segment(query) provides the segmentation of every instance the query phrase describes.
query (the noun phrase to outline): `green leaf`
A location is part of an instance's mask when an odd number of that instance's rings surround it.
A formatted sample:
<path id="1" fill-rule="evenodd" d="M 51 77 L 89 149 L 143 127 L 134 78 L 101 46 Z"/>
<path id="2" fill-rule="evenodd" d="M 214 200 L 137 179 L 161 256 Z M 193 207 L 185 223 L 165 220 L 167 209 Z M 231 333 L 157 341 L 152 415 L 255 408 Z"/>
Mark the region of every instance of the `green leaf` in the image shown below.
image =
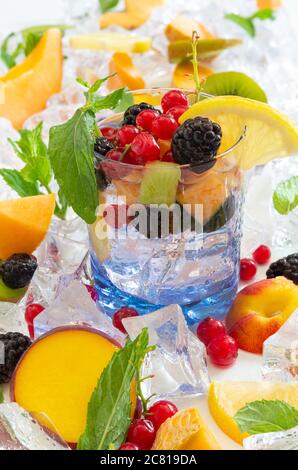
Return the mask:
<path id="1" fill-rule="evenodd" d="M 274 207 L 276 211 L 283 215 L 286 215 L 293 210 L 298 206 L 298 176 L 294 176 L 289 179 L 280 183 L 277 187 L 273 195 L 273 201 Z"/>
<path id="2" fill-rule="evenodd" d="M 275 20 L 276 18 L 273 10 L 271 9 L 262 9 L 260 10 L 259 10 L 251 16 L 251 19 L 258 19 L 263 21 L 266 20 Z"/>
<path id="3" fill-rule="evenodd" d="M 10 169 L 0 169 L 0 175 L 8 185 L 12 189 L 21 197 L 34 196 L 40 194 L 36 183 L 32 183 L 25 180 L 19 171 Z"/>
<path id="4" fill-rule="evenodd" d="M 94 223 L 96 219 L 96 212 L 98 204 L 98 197 L 95 173 L 94 168 L 94 161 L 93 151 L 95 139 L 95 126 L 96 122 L 94 112 L 89 109 L 82 108 L 77 110 L 75 114 L 70 120 L 63 124 L 51 128 L 50 132 L 49 147 L 49 155 L 55 177 L 67 202 L 80 217 L 90 224 Z"/>
<path id="5" fill-rule="evenodd" d="M 255 27 L 251 18 L 247 18 L 236 14 L 230 13 L 232 14 L 227 14 L 226 13 L 225 18 L 233 22 L 238 25 L 248 33 L 251 37 L 255 37 L 256 35 L 256 31 Z"/>
<path id="6" fill-rule="evenodd" d="M 114 8 L 119 4 L 119 0 L 99 0 L 99 5 L 102 13 L 104 13 L 108 11 L 113 9 Z"/>
<path id="7" fill-rule="evenodd" d="M 3 403 L 4 403 L 4 394 L 3 387 L 0 383 L 0 404 Z"/>
<path id="8" fill-rule="evenodd" d="M 237 412 L 234 418 L 240 428 L 241 432 L 245 432 L 251 435 L 274 432 L 291 429 L 298 425 L 298 410 L 293 407 L 284 401 L 274 400 L 263 400 L 261 401 L 256 401 L 248 404 L 243 408 Z"/>
<path id="9" fill-rule="evenodd" d="M 125 111 L 131 106 L 134 104 L 134 100 L 133 95 L 129 90 L 127 87 L 124 90 L 123 96 L 122 97 L 119 101 L 117 105 L 114 110 L 115 113 L 120 113 Z"/>
<path id="10" fill-rule="evenodd" d="M 119 106 L 119 105 L 122 101 L 126 93 L 125 88 L 121 88 L 121 89 L 116 90 L 108 95 L 106 96 L 101 96 L 97 95 L 93 96 L 93 100 L 92 105 L 95 113 L 96 112 L 106 109 L 110 109 L 113 110 Z"/>
<path id="11" fill-rule="evenodd" d="M 93 393 L 88 408 L 87 425 L 84 433 L 79 440 L 78 450 L 107 450 L 111 448 L 119 448 L 124 441 L 131 421 L 131 400 L 130 396 L 132 383 L 140 366 L 148 350 L 148 330 L 144 329 L 140 335 L 133 342 L 129 341 L 124 348 L 115 353 L 107 367 L 103 372 Z"/>

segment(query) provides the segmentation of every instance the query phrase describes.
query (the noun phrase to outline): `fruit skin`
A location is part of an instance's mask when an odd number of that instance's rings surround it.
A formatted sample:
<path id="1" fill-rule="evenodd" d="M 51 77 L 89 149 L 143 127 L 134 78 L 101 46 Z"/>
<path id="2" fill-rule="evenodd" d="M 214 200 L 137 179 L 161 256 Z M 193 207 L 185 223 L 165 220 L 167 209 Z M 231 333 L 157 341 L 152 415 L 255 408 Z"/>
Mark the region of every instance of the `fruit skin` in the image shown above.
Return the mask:
<path id="1" fill-rule="evenodd" d="M 169 418 L 173 416 L 178 412 L 178 408 L 172 403 L 168 401 L 163 400 L 155 403 L 149 409 L 146 415 L 149 418 L 153 425 L 156 431 L 158 431 L 158 430 L 163 423 Z"/>
<path id="2" fill-rule="evenodd" d="M 228 332 L 237 342 L 238 346 L 242 349 L 246 351 L 258 354 L 262 354 L 263 345 L 264 341 L 270 336 L 277 332 L 289 317 L 298 307 L 298 287 L 291 281 L 283 277 L 277 277 L 277 278 L 259 281 L 246 287 L 239 292 L 226 318 L 226 324 Z"/>
<path id="3" fill-rule="evenodd" d="M 119 148 L 123 148 L 127 145 L 131 144 L 136 136 L 140 133 L 139 129 L 137 127 L 130 125 L 125 125 L 119 129 L 118 134 Z"/>
<path id="4" fill-rule="evenodd" d="M 24 254 L 14 254 L 4 262 L 0 269 L 0 273 L 3 281 L 6 286 L 12 289 L 19 289 L 27 287 L 30 283 L 37 268 L 37 263 L 36 258 L 30 255 Z"/>
<path id="5" fill-rule="evenodd" d="M 296 408 L 298 408 L 298 383 L 253 382 L 223 381 L 212 383 L 209 390 L 208 403 L 210 412 L 213 418 L 224 433 L 232 439 L 241 445 L 244 438 L 249 436 L 245 433 L 241 433 L 234 419 L 235 414 L 248 403 L 260 400 L 281 400 L 285 401 Z"/>
<path id="6" fill-rule="evenodd" d="M 143 79 L 140 71 L 134 63 L 131 57 L 127 53 L 115 52 L 112 57 L 109 66 L 109 71 L 110 75 L 117 74 L 110 78 L 107 83 L 108 90 L 116 90 L 123 87 L 127 86 L 131 90 L 141 89 L 145 88 L 145 83 Z"/>
<path id="7" fill-rule="evenodd" d="M 265 93 L 255 80 L 243 73 L 237 72 L 223 72 L 217 73 L 209 74 L 204 84 L 204 92 L 213 96 L 234 95 L 252 99 L 262 102 L 267 103 L 267 97 Z"/>
<path id="8" fill-rule="evenodd" d="M 160 149 L 155 139 L 150 133 L 142 132 L 136 136 L 131 145 L 131 148 L 129 152 L 129 155 L 133 163 L 138 165 L 143 165 L 151 161 L 159 160 L 160 154 Z"/>
<path id="9" fill-rule="evenodd" d="M 292 281 L 298 286 L 298 254 L 294 253 L 271 264 L 267 271 L 266 275 L 268 279 L 274 278 L 279 276 L 283 276 Z"/>
<path id="10" fill-rule="evenodd" d="M 253 258 L 256 263 L 260 265 L 263 265 L 268 263 L 271 257 L 271 251 L 269 247 L 265 245 L 260 245 L 253 253 Z"/>
<path id="11" fill-rule="evenodd" d="M 48 100 L 52 95 L 59 92 L 61 88 L 63 63 L 62 42 L 62 35 L 59 29 L 52 28 L 46 32 L 38 44 L 27 58 L 21 64 L 17 65 L 8 71 L 6 75 L 0 77 L 0 84 L 4 90 L 5 102 L 0 105 L 0 116 L 11 120 L 14 127 L 18 129 L 22 127 L 26 119 L 45 108 Z"/>
<path id="12" fill-rule="evenodd" d="M 0 344 L 4 344 L 4 359 L 5 363 L 0 365 L 0 384 L 8 383 L 12 376 L 19 360 L 31 344 L 31 340 L 26 336 L 23 335 L 23 334 L 12 332 L 4 334 L 0 334 Z"/>
<path id="13" fill-rule="evenodd" d="M 166 140 L 170 140 L 178 127 L 178 125 L 175 119 L 171 116 L 169 116 L 161 115 L 154 120 L 152 124 L 152 131 L 153 135 L 157 137 L 159 139 Z"/>
<path id="14" fill-rule="evenodd" d="M 236 341 L 231 336 L 227 335 L 221 335 L 216 337 L 208 344 L 207 349 L 207 353 L 211 360 L 216 366 L 223 367 L 228 367 L 232 365 L 236 360 L 238 356 L 238 347 Z"/>
<path id="15" fill-rule="evenodd" d="M 121 331 L 122 333 L 127 334 L 126 330 L 122 322 L 123 319 L 128 318 L 135 317 L 139 316 L 138 312 L 135 309 L 127 307 L 123 307 L 114 314 L 112 322 L 114 327 Z"/>
<path id="16" fill-rule="evenodd" d="M 178 90 L 170 90 L 170 91 L 166 93 L 163 97 L 161 101 L 161 106 L 164 113 L 167 113 L 168 110 L 172 108 L 178 106 L 183 106 L 188 108 L 189 104 L 187 96 L 182 91 Z"/>
<path id="17" fill-rule="evenodd" d="M 31 304 L 26 307 L 25 314 L 25 320 L 27 324 L 30 337 L 33 341 L 34 337 L 34 320 L 41 312 L 45 310 L 45 309 L 42 305 L 38 304 Z"/>
<path id="18" fill-rule="evenodd" d="M 128 431 L 128 435 L 127 437 L 128 441 L 133 443 L 138 446 L 140 450 L 150 450 L 152 446 L 155 439 L 156 433 L 153 425 L 150 420 L 146 419 L 136 419 L 131 425 Z"/>
<path id="19" fill-rule="evenodd" d="M 137 126 L 139 127 L 145 131 L 152 132 L 152 126 L 153 122 L 160 114 L 160 112 L 156 110 L 152 110 L 148 109 L 150 110 L 145 110 L 143 111 L 137 116 L 136 121 Z"/>
<path id="20" fill-rule="evenodd" d="M 123 444 L 122 445 L 119 449 L 120 451 L 127 450 L 132 451 L 136 451 L 140 449 L 134 444 L 129 442 L 127 442 Z"/>
<path id="21" fill-rule="evenodd" d="M 219 320 L 209 317 L 205 318 L 202 322 L 201 321 L 197 328 L 197 335 L 201 342 L 202 342 L 207 346 L 215 337 L 226 334 L 226 329 L 224 324 Z"/>
<path id="22" fill-rule="evenodd" d="M 177 123 L 179 122 L 179 118 L 186 112 L 188 108 L 183 106 L 176 106 L 174 107 L 173 107 L 168 110 L 166 115 L 173 117 Z"/>
<path id="23" fill-rule="evenodd" d="M 16 253 L 33 253 L 43 240 L 47 232 L 55 207 L 55 194 L 43 195 L 23 198 L 12 200 L 0 201 L 0 231 L 1 235 L 0 252 L 0 259 L 4 260 Z M 12 234 L 17 234 L 17 236 L 12 236 Z"/>
<path id="24" fill-rule="evenodd" d="M 240 260 L 240 279 L 243 281 L 248 281 L 252 280 L 255 276 L 257 272 L 257 268 L 255 263 L 253 260 L 246 258 Z"/>
<path id="25" fill-rule="evenodd" d="M 142 103 L 136 104 L 131 106 L 125 111 L 123 120 L 122 125 L 128 125 L 128 124 L 132 125 L 136 125 L 136 121 L 137 117 L 142 111 L 147 110 L 152 110 L 156 112 L 160 112 L 153 106 L 145 102 L 140 102 Z"/>

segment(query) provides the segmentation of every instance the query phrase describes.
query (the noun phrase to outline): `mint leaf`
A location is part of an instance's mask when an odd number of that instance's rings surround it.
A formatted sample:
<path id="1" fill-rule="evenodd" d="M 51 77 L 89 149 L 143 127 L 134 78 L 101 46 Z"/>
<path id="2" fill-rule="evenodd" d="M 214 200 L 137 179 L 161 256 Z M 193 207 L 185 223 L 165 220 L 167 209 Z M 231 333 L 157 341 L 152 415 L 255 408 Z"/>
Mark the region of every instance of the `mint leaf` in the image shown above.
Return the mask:
<path id="1" fill-rule="evenodd" d="M 293 407 L 284 401 L 274 400 L 263 400 L 261 401 L 256 401 L 248 404 L 243 408 L 237 412 L 234 418 L 240 428 L 241 432 L 245 432 L 251 435 L 274 432 L 291 429 L 298 425 L 298 410 Z"/>
<path id="2" fill-rule="evenodd" d="M 88 408 L 87 425 L 84 433 L 81 437 L 78 444 L 78 450 L 107 450 L 111 448 L 119 448 L 124 441 L 131 421 L 130 415 L 131 411 L 131 400 L 130 396 L 132 383 L 140 366 L 148 350 L 148 330 L 144 329 L 140 335 L 133 342 L 129 341 L 124 348 L 115 353 L 107 367 L 103 372 L 93 393 Z"/>
<path id="3" fill-rule="evenodd" d="M 225 15 L 225 18 L 233 22 L 239 26 L 247 32 L 249 36 L 254 37 L 256 36 L 256 29 L 254 24 L 254 20 L 258 19 L 263 21 L 266 20 L 275 20 L 275 16 L 272 9 L 261 9 L 252 15 L 248 17 L 246 17 L 232 13 Z"/>
<path id="4" fill-rule="evenodd" d="M 119 0 L 99 0 L 99 4 L 101 12 L 104 13 L 108 11 L 113 9 L 114 8 L 119 4 Z"/>
<path id="5" fill-rule="evenodd" d="M 257 19 L 264 21 L 265 20 L 275 20 L 276 18 L 273 10 L 266 8 L 268 9 L 263 9 L 259 10 L 251 16 L 251 18 L 252 20 Z"/>
<path id="6" fill-rule="evenodd" d="M 120 99 L 118 104 L 117 105 L 114 110 L 115 113 L 119 113 L 124 112 L 131 106 L 134 104 L 134 100 L 133 95 L 127 87 L 126 87 L 123 92 L 122 98 Z"/>
<path id="7" fill-rule="evenodd" d="M 4 403 L 4 394 L 3 387 L 0 383 L 0 404 L 3 403 Z"/>
<path id="8" fill-rule="evenodd" d="M 274 207 L 278 213 L 282 215 L 286 215 L 293 210 L 298 206 L 298 176 L 294 176 L 289 179 L 280 183 L 277 187 L 273 195 L 273 201 Z"/>
<path id="9" fill-rule="evenodd" d="M 95 140 L 95 127 L 96 121 L 94 111 L 82 108 L 77 110 L 74 116 L 64 124 L 50 128 L 49 149 L 49 156 L 56 179 L 67 202 L 80 217 L 90 224 L 94 223 L 96 219 L 96 212 L 98 204 L 98 197 L 96 180 L 94 168 L 94 162 L 93 151 Z"/>
<path id="10" fill-rule="evenodd" d="M 0 169 L 0 175 L 7 184 L 12 189 L 21 197 L 34 196 L 40 194 L 36 183 L 29 182 L 24 179 L 19 171 L 10 169 Z"/>

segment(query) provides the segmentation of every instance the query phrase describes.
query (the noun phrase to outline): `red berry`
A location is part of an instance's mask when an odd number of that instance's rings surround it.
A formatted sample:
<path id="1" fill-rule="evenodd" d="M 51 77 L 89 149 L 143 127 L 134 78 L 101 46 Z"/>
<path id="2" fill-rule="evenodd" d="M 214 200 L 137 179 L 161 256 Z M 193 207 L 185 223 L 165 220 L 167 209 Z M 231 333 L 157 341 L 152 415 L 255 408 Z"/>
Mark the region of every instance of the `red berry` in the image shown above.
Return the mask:
<path id="1" fill-rule="evenodd" d="M 106 158 L 109 159 L 116 161 L 120 161 L 122 157 L 122 151 L 116 149 L 112 149 L 114 150 L 111 150 L 106 154 Z"/>
<path id="2" fill-rule="evenodd" d="M 105 128 L 100 128 L 100 131 L 103 136 L 104 137 L 109 140 L 112 141 L 113 141 L 116 139 L 117 135 L 117 130 L 116 128 L 108 127 L 103 127 Z"/>
<path id="3" fill-rule="evenodd" d="M 160 148 L 153 136 L 150 133 L 143 132 L 136 136 L 131 145 L 131 148 L 129 153 L 129 157 L 134 164 L 141 165 L 151 161 L 158 160 L 160 157 Z"/>
<path id="4" fill-rule="evenodd" d="M 174 161 L 173 155 L 172 151 L 167 151 L 169 152 L 166 152 L 163 156 L 161 160 L 165 162 L 168 162 L 173 163 Z"/>
<path id="5" fill-rule="evenodd" d="M 251 259 L 250 259 L 245 258 L 240 261 L 240 279 L 243 281 L 248 281 L 254 278 L 257 272 L 257 268 L 255 262 Z"/>
<path id="6" fill-rule="evenodd" d="M 133 422 L 130 427 L 128 431 L 128 441 L 138 446 L 142 450 L 150 450 L 154 442 L 156 434 L 154 427 L 151 421 L 147 419 L 138 419 Z"/>
<path id="7" fill-rule="evenodd" d="M 216 319 L 209 317 L 208 317 L 202 321 L 198 326 L 197 331 L 197 335 L 200 340 L 201 341 L 207 346 L 212 340 L 218 336 L 227 334 L 226 333 L 226 329 L 224 323 Z"/>
<path id="8" fill-rule="evenodd" d="M 176 90 L 172 90 L 168 92 L 167 92 L 162 99 L 161 104 L 162 109 L 165 114 L 168 111 L 172 108 L 178 106 L 189 107 L 189 103 L 187 97 L 182 91 Z"/>
<path id="9" fill-rule="evenodd" d="M 140 133 L 139 129 L 136 127 L 132 125 L 125 125 L 118 130 L 118 138 L 119 146 L 123 148 L 127 145 L 131 144 L 135 137 Z"/>
<path id="10" fill-rule="evenodd" d="M 152 125 L 153 121 L 161 114 L 157 111 L 151 110 L 143 110 L 137 117 L 136 122 L 137 126 L 138 126 L 144 130 L 150 132 L 152 131 Z"/>
<path id="11" fill-rule="evenodd" d="M 163 140 L 170 140 L 172 137 L 175 131 L 178 127 L 178 125 L 174 118 L 170 116 L 162 115 L 161 115 L 154 120 L 152 124 L 152 132 L 154 136 Z"/>
<path id="12" fill-rule="evenodd" d="M 261 265 L 266 264 L 268 263 L 271 257 L 271 251 L 269 247 L 265 245 L 260 245 L 253 253 L 253 258 L 255 262 Z"/>
<path id="13" fill-rule="evenodd" d="M 134 444 L 129 442 L 127 442 L 123 444 L 122 445 L 119 449 L 120 450 L 130 450 L 134 451 L 134 450 L 136 451 L 140 449 Z"/>
<path id="14" fill-rule="evenodd" d="M 175 415 L 178 411 L 177 407 L 172 403 L 168 401 L 157 401 L 153 406 L 152 405 L 148 411 L 148 417 L 154 426 L 155 430 L 157 431 L 164 422 L 169 418 Z"/>
<path id="15" fill-rule="evenodd" d="M 222 335 L 214 338 L 209 344 L 207 348 L 207 352 L 211 360 L 215 365 L 223 367 L 231 366 L 236 360 L 238 355 L 238 346 L 234 338 L 228 335 Z"/>
<path id="16" fill-rule="evenodd" d="M 178 122 L 180 117 L 187 111 L 188 107 L 184 106 L 176 106 L 174 107 L 169 109 L 166 114 L 173 117 L 174 118 L 176 122 Z"/>
<path id="17" fill-rule="evenodd" d="M 90 285 L 85 285 L 85 286 L 87 290 L 90 294 L 91 297 L 94 302 L 97 302 L 98 300 L 98 294 L 94 286 Z"/>
<path id="18" fill-rule="evenodd" d="M 25 320 L 27 323 L 29 334 L 31 339 L 34 339 L 34 320 L 41 312 L 45 310 L 45 309 L 42 305 L 38 304 L 31 304 L 26 307 L 25 314 Z"/>
<path id="19" fill-rule="evenodd" d="M 129 206 L 128 206 L 124 204 L 119 205 L 115 204 L 112 204 L 105 209 L 103 213 L 103 218 L 104 216 L 105 220 L 110 227 L 118 229 L 125 225 L 127 225 L 130 219 L 128 215 Z"/>
<path id="20" fill-rule="evenodd" d="M 123 307 L 116 312 L 115 313 L 113 317 L 113 323 L 114 327 L 121 331 L 122 333 L 127 334 L 127 333 L 123 325 L 122 320 L 125 318 L 135 317 L 139 316 L 138 312 L 135 309 L 127 307 Z"/>

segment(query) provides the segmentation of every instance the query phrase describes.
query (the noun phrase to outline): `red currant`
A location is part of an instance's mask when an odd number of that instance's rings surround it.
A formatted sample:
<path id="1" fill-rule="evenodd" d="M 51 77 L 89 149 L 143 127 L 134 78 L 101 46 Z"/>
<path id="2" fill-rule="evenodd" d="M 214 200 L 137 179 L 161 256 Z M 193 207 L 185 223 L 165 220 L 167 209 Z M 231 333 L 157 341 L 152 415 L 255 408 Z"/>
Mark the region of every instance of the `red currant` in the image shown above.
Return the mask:
<path id="1" fill-rule="evenodd" d="M 154 136 L 163 140 L 170 140 L 172 137 L 175 131 L 178 127 L 178 125 L 174 118 L 170 116 L 162 115 L 161 115 L 154 120 L 152 124 L 152 132 Z"/>
<path id="2" fill-rule="evenodd" d="M 142 450 L 150 450 L 154 442 L 156 434 L 154 427 L 151 421 L 147 419 L 138 419 L 133 422 L 130 427 L 128 431 L 128 441 L 138 446 Z"/>
<path id="3" fill-rule="evenodd" d="M 207 352 L 211 360 L 215 365 L 223 367 L 227 367 L 232 365 L 236 361 L 238 354 L 238 346 L 234 338 L 228 335 L 221 335 L 214 338 L 209 344 L 207 348 Z"/>
<path id="4" fill-rule="evenodd" d="M 176 122 L 178 122 L 180 117 L 187 111 L 188 107 L 184 106 L 176 106 L 174 107 L 169 109 L 166 114 L 173 117 L 174 118 Z"/>
<path id="5" fill-rule="evenodd" d="M 189 107 L 189 103 L 186 95 L 182 91 L 176 90 L 172 90 L 168 92 L 167 92 L 162 99 L 161 104 L 162 109 L 165 114 L 170 109 L 174 107 L 179 106 Z"/>
<path id="6" fill-rule="evenodd" d="M 111 150 L 106 154 L 106 158 L 109 159 L 116 161 L 120 161 L 122 157 L 122 151 L 116 149 L 112 149 L 114 150 Z"/>
<path id="7" fill-rule="evenodd" d="M 117 129 L 115 128 L 109 127 L 105 127 L 100 129 L 101 134 L 107 139 L 111 141 L 113 141 L 116 139 L 117 135 Z"/>
<path id="8" fill-rule="evenodd" d="M 137 126 L 138 126 L 144 130 L 150 132 L 152 131 L 152 125 L 153 121 L 161 114 L 156 110 L 157 111 L 151 110 L 143 110 L 137 117 L 136 122 Z"/>
<path id="9" fill-rule="evenodd" d="M 240 279 L 243 281 L 249 281 L 254 278 L 257 272 L 257 268 L 255 262 L 251 259 L 245 258 L 240 260 Z"/>
<path id="10" fill-rule="evenodd" d="M 169 418 L 175 415 L 178 411 L 177 407 L 172 403 L 168 401 L 157 401 L 153 406 L 152 405 L 148 411 L 148 417 L 152 423 L 156 431 L 157 431 L 164 422 Z"/>
<path id="11" fill-rule="evenodd" d="M 140 133 L 139 129 L 136 127 L 132 125 L 125 125 L 118 130 L 118 138 L 119 146 L 123 148 L 127 145 L 131 144 L 135 137 Z"/>
<path id="12" fill-rule="evenodd" d="M 140 164 L 142 165 L 148 162 L 160 159 L 160 148 L 153 136 L 150 133 L 143 132 L 136 136 L 131 145 L 131 148 L 129 154 L 130 159 L 136 164 Z"/>
<path id="13" fill-rule="evenodd" d="M 85 286 L 91 297 L 94 302 L 97 302 L 98 300 L 98 294 L 94 286 L 90 285 L 85 285 Z"/>
<path id="14" fill-rule="evenodd" d="M 167 151 L 169 152 L 166 152 L 163 156 L 161 160 L 165 162 L 168 162 L 173 163 L 174 161 L 173 155 L 172 151 Z"/>
<path id="15" fill-rule="evenodd" d="M 207 346 L 215 337 L 226 334 L 226 329 L 224 323 L 216 319 L 209 317 L 208 317 L 202 321 L 198 326 L 197 331 L 197 335 L 201 342 L 202 342 Z"/>
<path id="16" fill-rule="evenodd" d="M 122 445 L 119 449 L 119 450 L 123 450 L 136 451 L 140 449 L 134 444 L 129 442 L 128 442 L 127 442 L 123 444 Z"/>
<path id="17" fill-rule="evenodd" d="M 121 331 L 122 333 L 127 334 L 127 333 L 122 322 L 122 320 L 126 318 L 135 317 L 139 316 L 138 312 L 135 309 L 127 307 L 123 307 L 117 311 L 114 315 L 112 320 L 114 327 Z"/>
<path id="18" fill-rule="evenodd" d="M 269 247 L 265 245 L 260 245 L 253 253 L 253 258 L 255 262 L 261 265 L 266 264 L 268 263 L 271 257 L 271 251 Z"/>
<path id="19" fill-rule="evenodd" d="M 25 320 L 27 323 L 29 334 L 31 339 L 34 339 L 34 320 L 41 312 L 45 310 L 45 309 L 42 305 L 38 304 L 31 304 L 26 307 L 25 314 Z"/>
<path id="20" fill-rule="evenodd" d="M 127 205 L 123 204 L 119 205 L 115 204 L 113 204 L 109 206 L 104 210 L 103 215 L 108 225 L 113 228 L 118 229 L 125 225 L 127 225 L 129 221 L 128 211 L 129 207 Z"/>

